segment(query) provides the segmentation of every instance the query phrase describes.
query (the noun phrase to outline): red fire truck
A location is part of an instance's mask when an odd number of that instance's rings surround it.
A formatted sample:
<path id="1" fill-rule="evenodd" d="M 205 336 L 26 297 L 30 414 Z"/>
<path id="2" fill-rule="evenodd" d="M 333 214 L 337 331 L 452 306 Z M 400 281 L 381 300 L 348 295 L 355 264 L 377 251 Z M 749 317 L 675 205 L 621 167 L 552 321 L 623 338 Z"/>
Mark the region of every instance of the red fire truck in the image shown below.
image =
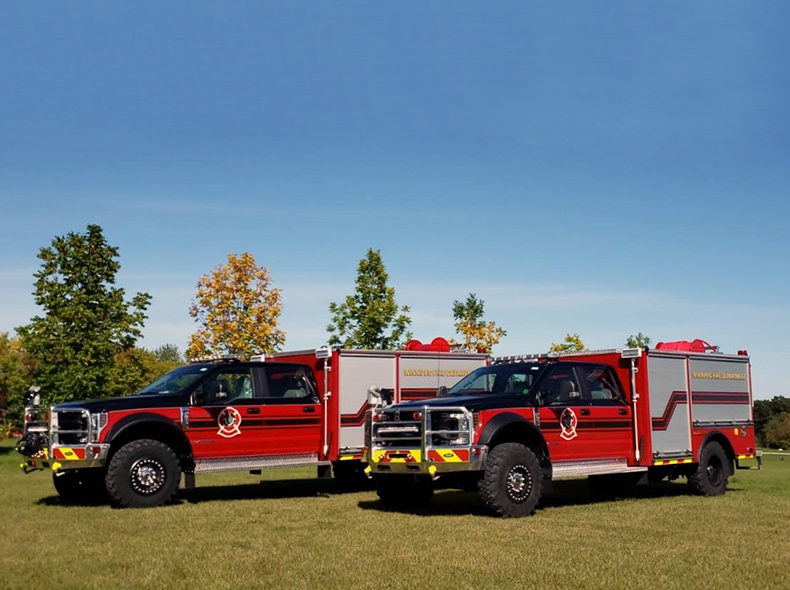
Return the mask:
<path id="1" fill-rule="evenodd" d="M 666 343 L 653 350 L 638 348 L 579 353 L 500 358 L 468 375 L 439 398 L 372 409 L 368 422 L 365 454 L 381 500 L 390 507 L 417 506 L 428 502 L 436 486 L 477 489 L 490 510 L 503 517 L 533 514 L 541 496 L 556 479 L 587 476 L 594 491 L 611 491 L 627 484 L 684 477 L 696 492 L 710 496 L 724 493 L 729 478 L 745 459 L 758 458 L 753 425 L 750 363 L 745 351 L 728 356 L 711 347 Z"/>
<path id="2" fill-rule="evenodd" d="M 280 353 L 250 361 L 217 360 L 188 364 L 167 374 L 134 395 L 118 398 L 64 403 L 50 408 L 36 405 L 26 408 L 25 433 L 17 448 L 25 456 L 24 471 L 53 469 L 55 488 L 65 501 L 108 493 L 114 504 L 135 507 L 163 505 L 176 493 L 183 472 L 186 487 L 194 487 L 197 473 L 243 470 L 259 473 L 265 467 L 316 465 L 321 476 L 349 477 L 360 472 L 365 418 L 370 402 L 380 403 L 381 397 L 394 403 L 436 395 L 437 388 L 451 384 L 488 362 L 485 353 L 452 352 L 444 339 L 436 339 L 428 346 L 413 340 L 405 351 L 371 351 L 322 348 L 315 350 Z"/>

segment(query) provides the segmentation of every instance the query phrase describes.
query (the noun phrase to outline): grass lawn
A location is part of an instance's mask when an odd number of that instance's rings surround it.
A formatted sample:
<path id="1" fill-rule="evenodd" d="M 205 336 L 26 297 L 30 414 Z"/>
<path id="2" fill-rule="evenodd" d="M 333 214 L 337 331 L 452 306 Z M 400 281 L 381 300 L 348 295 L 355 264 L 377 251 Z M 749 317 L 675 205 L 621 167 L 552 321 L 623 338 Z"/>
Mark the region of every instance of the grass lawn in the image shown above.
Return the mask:
<path id="1" fill-rule="evenodd" d="M 446 589 L 524 588 L 649 589 L 789 588 L 790 584 L 790 456 L 765 455 L 763 471 L 738 471 L 724 497 L 708 498 L 689 495 L 681 483 L 639 489 L 624 500 L 591 502 L 584 481 L 557 482 L 554 496 L 544 499 L 534 517 L 503 520 L 487 516 L 475 495 L 453 491 L 438 492 L 426 511 L 416 514 L 383 511 L 372 491 L 341 493 L 332 482 L 314 479 L 312 469 L 272 470 L 259 477 L 241 473 L 197 476 L 198 489 L 180 492 L 176 504 L 149 510 L 118 510 L 105 506 L 61 506 L 48 473 L 22 474 L 12 441 L 0 442 L 0 589 L 58 588 L 141 589 L 307 588 Z"/>

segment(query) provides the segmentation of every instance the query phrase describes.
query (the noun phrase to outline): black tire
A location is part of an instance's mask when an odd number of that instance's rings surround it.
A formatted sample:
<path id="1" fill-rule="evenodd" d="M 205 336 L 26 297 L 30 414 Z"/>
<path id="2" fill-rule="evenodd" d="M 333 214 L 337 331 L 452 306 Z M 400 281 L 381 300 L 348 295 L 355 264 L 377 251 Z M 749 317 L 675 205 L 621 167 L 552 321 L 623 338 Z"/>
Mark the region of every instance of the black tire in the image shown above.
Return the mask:
<path id="1" fill-rule="evenodd" d="M 697 494 L 708 496 L 717 496 L 725 493 L 730 473 L 730 462 L 722 446 L 716 442 L 708 442 L 701 451 L 698 467 L 696 472 L 688 476 L 688 485 Z"/>
<path id="2" fill-rule="evenodd" d="M 519 517 L 533 514 L 538 504 L 542 491 L 541 470 L 539 462 L 534 452 L 521 444 L 513 443 L 504 443 L 495 447 L 488 455 L 484 474 L 479 486 L 479 492 L 486 505 L 495 513 L 503 517 Z"/>
<path id="3" fill-rule="evenodd" d="M 389 509 L 399 509 L 414 510 L 424 508 L 433 496 L 434 488 L 432 480 L 425 478 L 416 479 L 411 476 L 377 476 L 375 480 L 377 493 L 382 503 Z"/>
<path id="4" fill-rule="evenodd" d="M 128 443 L 119 449 L 111 459 L 106 478 L 106 488 L 114 505 L 125 507 L 151 507 L 160 506 L 168 502 L 178 490 L 181 472 L 178 458 L 170 447 L 156 440 L 144 439 Z"/>
<path id="5" fill-rule="evenodd" d="M 93 504 L 107 499 L 107 493 L 104 480 L 104 472 L 100 469 L 81 469 L 77 470 L 69 470 L 53 474 L 53 484 L 62 502 L 66 504 Z"/>

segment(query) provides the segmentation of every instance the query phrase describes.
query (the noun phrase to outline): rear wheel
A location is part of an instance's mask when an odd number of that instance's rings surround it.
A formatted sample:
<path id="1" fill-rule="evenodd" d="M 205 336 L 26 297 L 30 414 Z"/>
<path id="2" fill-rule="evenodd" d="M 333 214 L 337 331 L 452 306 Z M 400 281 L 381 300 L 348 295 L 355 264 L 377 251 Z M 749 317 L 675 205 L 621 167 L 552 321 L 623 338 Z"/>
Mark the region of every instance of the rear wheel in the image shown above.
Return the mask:
<path id="1" fill-rule="evenodd" d="M 488 507 L 497 514 L 504 517 L 518 517 L 533 514 L 541 497 L 541 471 L 539 462 L 534 452 L 521 444 L 513 443 L 504 443 L 497 446 L 489 453 L 484 474 L 479 486 L 481 496 Z"/>
<path id="2" fill-rule="evenodd" d="M 708 442 L 701 452 L 698 467 L 696 472 L 688 476 L 688 484 L 692 490 L 701 495 L 712 496 L 722 495 L 725 491 L 730 473 L 730 462 L 722 446 L 716 442 Z"/>
<path id="3" fill-rule="evenodd" d="M 376 481 L 376 489 L 381 502 L 389 509 L 421 509 L 430 501 L 434 492 L 434 486 L 432 480 L 425 478 L 416 479 L 411 476 L 377 476 Z"/>
<path id="4" fill-rule="evenodd" d="M 163 505 L 170 500 L 178 489 L 180 477 L 180 467 L 178 459 L 172 449 L 159 441 L 146 439 L 131 442 L 121 447 L 111 460 L 106 477 L 107 489 L 114 504 L 126 507 L 151 507 Z"/>

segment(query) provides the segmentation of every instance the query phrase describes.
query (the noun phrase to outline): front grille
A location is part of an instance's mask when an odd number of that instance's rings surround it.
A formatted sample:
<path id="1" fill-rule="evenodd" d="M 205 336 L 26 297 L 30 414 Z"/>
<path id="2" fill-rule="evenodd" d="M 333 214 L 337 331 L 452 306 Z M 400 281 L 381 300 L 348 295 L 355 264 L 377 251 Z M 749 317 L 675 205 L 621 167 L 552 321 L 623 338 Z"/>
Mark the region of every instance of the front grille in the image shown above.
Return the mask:
<path id="1" fill-rule="evenodd" d="M 53 422 L 53 440 L 57 440 L 58 445 L 83 445 L 88 444 L 89 431 L 90 427 L 89 420 L 89 413 L 85 410 L 78 410 L 74 411 L 56 411 Z"/>
<path id="2" fill-rule="evenodd" d="M 471 413 L 462 408 L 433 408 L 424 407 L 413 410 L 385 409 L 376 410 L 371 421 L 371 443 L 373 448 L 412 448 L 425 446 L 432 447 L 467 445 L 471 444 Z"/>

